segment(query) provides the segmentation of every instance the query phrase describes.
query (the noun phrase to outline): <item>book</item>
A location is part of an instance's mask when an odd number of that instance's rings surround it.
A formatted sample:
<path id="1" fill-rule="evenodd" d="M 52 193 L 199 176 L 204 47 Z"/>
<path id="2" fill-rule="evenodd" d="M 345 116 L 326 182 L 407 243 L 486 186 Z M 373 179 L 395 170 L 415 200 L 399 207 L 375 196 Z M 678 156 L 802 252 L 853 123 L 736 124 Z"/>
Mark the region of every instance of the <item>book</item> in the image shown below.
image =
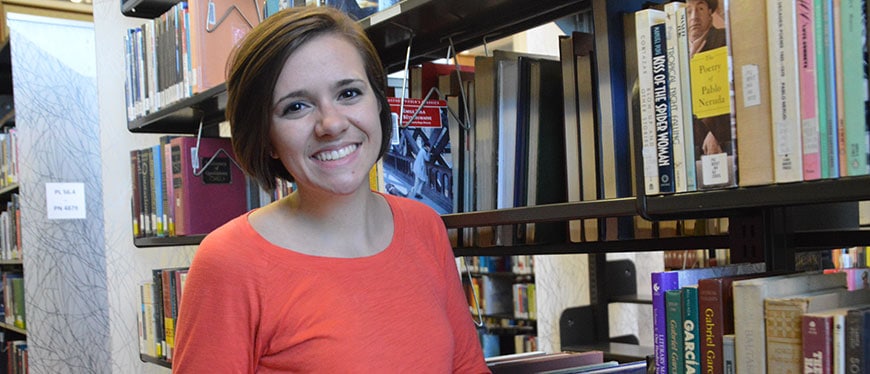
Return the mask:
<path id="1" fill-rule="evenodd" d="M 555 60 L 524 56 L 519 59 L 521 67 L 521 77 L 527 80 L 527 89 L 521 89 L 522 100 L 518 103 L 518 134 L 525 134 L 517 138 L 517 154 L 515 206 L 531 206 L 567 202 L 566 157 L 565 150 L 561 83 L 562 79 L 560 62 Z M 563 243 L 567 235 L 566 224 L 559 222 L 542 222 L 538 223 L 527 223 L 517 228 L 517 242 L 530 244 L 539 243 Z M 525 83 L 521 82 L 520 86 L 525 87 Z"/>
<path id="2" fill-rule="evenodd" d="M 837 330 L 835 321 L 840 320 L 840 324 L 844 323 L 847 312 L 860 306 L 850 306 L 805 313 L 801 318 L 803 367 L 813 373 L 826 374 L 841 372 L 845 364 L 845 357 L 834 353 L 836 344 L 840 346 L 837 353 L 841 353 L 844 336 L 844 330 L 842 325 Z"/>
<path id="3" fill-rule="evenodd" d="M 731 94 L 732 78 L 729 47 L 727 17 L 724 23 L 724 27 L 720 28 L 712 23 L 712 9 L 705 7 L 705 2 L 689 2 L 686 11 L 699 14 L 700 19 L 707 19 L 706 28 L 690 28 L 688 35 L 690 50 L 690 78 L 693 120 L 693 142 L 695 149 L 697 190 L 732 187 L 737 185 L 735 151 L 736 147 L 735 136 L 737 124 L 735 120 Z M 726 14 L 729 2 L 719 2 Z"/>
<path id="4" fill-rule="evenodd" d="M 870 332 L 870 307 L 865 307 L 861 308 L 856 308 L 848 311 L 845 318 L 845 372 L 850 373 L 865 373 L 870 372 Z"/>
<path id="5" fill-rule="evenodd" d="M 658 171 L 659 192 L 663 194 L 675 192 L 674 170 L 671 113 L 669 90 L 666 27 L 666 23 L 658 23 L 650 26 L 652 55 L 650 59 L 653 84 L 652 89 L 653 98 L 656 151 L 656 164 Z"/>
<path id="6" fill-rule="evenodd" d="M 773 127 L 774 177 L 777 183 L 797 182 L 803 180 L 802 150 L 800 120 L 800 99 L 797 56 L 798 34 L 796 24 L 796 2 L 787 0 L 767 0 L 768 42 L 772 123 Z"/>
<path id="7" fill-rule="evenodd" d="M 718 277 L 730 275 L 758 273 L 764 271 L 765 266 L 762 262 L 752 264 L 738 264 L 719 267 L 702 268 L 673 271 L 655 272 L 651 273 L 651 289 L 653 312 L 653 345 L 657 368 L 662 368 L 663 372 L 668 367 L 666 335 L 667 324 L 665 310 L 665 295 L 667 291 L 698 283 L 699 279 Z"/>
<path id="8" fill-rule="evenodd" d="M 567 201 L 582 201 L 582 186 L 580 176 L 580 151 L 576 80 L 574 79 L 575 71 L 574 43 L 572 35 L 559 35 L 561 73 L 562 74 L 564 129 Z M 582 220 L 573 220 L 569 223 L 569 241 L 574 242 L 581 242 L 583 233 Z"/>
<path id="9" fill-rule="evenodd" d="M 581 201 L 595 201 L 604 197 L 602 181 L 598 178 L 604 170 L 599 170 L 598 134 L 601 130 L 596 113 L 596 104 L 599 98 L 592 84 L 596 79 L 594 67 L 595 65 L 594 36 L 588 33 L 574 32 L 572 36 L 574 59 L 574 78 L 576 94 L 578 140 L 580 177 L 579 181 L 568 181 L 573 184 L 580 183 Z M 598 241 L 601 227 L 598 219 L 586 219 L 582 221 L 583 230 L 582 235 L 582 241 Z"/>
<path id="10" fill-rule="evenodd" d="M 212 138 L 176 137 L 171 140 L 172 154 L 180 156 L 177 160 L 173 157 L 173 173 L 173 181 L 175 201 L 175 230 L 177 235 L 182 236 L 187 235 L 206 234 L 230 220 L 246 212 L 246 184 L 244 174 L 236 163 L 230 141 L 226 138 Z"/>
<path id="11" fill-rule="evenodd" d="M 735 348 L 736 352 L 737 372 L 750 373 L 765 373 L 767 369 L 765 362 L 767 355 L 765 340 L 764 300 L 768 298 L 784 297 L 790 295 L 828 289 L 844 289 L 846 284 L 844 274 L 824 274 L 816 272 L 780 275 L 735 281 L 732 286 L 734 304 Z"/>
<path id="12" fill-rule="evenodd" d="M 840 5 L 839 20 L 836 24 L 840 27 L 842 36 L 842 45 L 837 55 L 842 61 L 843 88 L 842 92 L 843 106 L 842 119 L 844 152 L 841 156 L 841 165 L 840 176 L 857 176 L 870 174 L 870 165 L 867 158 L 868 150 L 867 112 L 868 98 L 868 77 L 866 52 L 867 48 L 866 21 L 866 0 L 839 0 Z"/>
<path id="13" fill-rule="evenodd" d="M 728 374 L 734 374 L 736 369 L 735 343 L 735 339 L 734 334 L 727 334 L 723 336 L 723 344 L 722 342 L 723 349 L 723 363 L 724 361 L 723 373 Z"/>
<path id="14" fill-rule="evenodd" d="M 421 200 L 440 214 L 454 213 L 458 211 L 455 198 L 459 171 L 455 167 L 449 128 L 447 102 L 443 100 L 404 99 L 404 112 L 401 117 L 402 126 L 396 128 L 398 142 L 391 144 L 383 160 L 384 193 Z M 390 110 L 398 116 L 402 103 L 400 98 L 388 97 Z"/>
<path id="15" fill-rule="evenodd" d="M 802 333 L 802 317 L 804 313 L 851 305 L 858 305 L 870 302 L 870 291 L 849 291 L 845 289 L 814 292 L 783 297 L 781 298 L 773 297 L 765 299 L 764 303 L 767 362 L 767 371 L 772 372 L 800 372 L 803 366 Z"/>
<path id="16" fill-rule="evenodd" d="M 670 290 L 665 293 L 665 313 L 667 322 L 666 331 L 667 346 L 668 366 L 667 373 L 680 373 L 685 371 L 684 341 L 685 335 L 683 328 L 683 317 L 684 313 L 682 300 L 683 296 L 683 289 L 678 289 Z"/>
<path id="17" fill-rule="evenodd" d="M 798 70 L 800 101 L 800 121 L 802 152 L 803 180 L 813 180 L 821 178 L 821 161 L 819 133 L 820 129 L 818 114 L 818 103 L 816 51 L 815 14 L 813 0 L 797 0 L 796 28 L 798 33 Z"/>
<path id="18" fill-rule="evenodd" d="M 683 351 L 682 353 L 685 364 L 683 370 L 687 373 L 693 373 L 701 372 L 701 361 L 703 356 L 701 354 L 701 332 L 700 328 L 701 324 L 699 302 L 699 288 L 691 285 L 682 288 L 682 298 L 683 318 L 682 325 L 684 337 L 683 342 Z"/>
<path id="19" fill-rule="evenodd" d="M 666 22 L 666 14 L 662 11 L 654 9 L 644 9 L 635 13 L 635 19 L 638 74 L 640 118 L 641 126 L 642 158 L 643 162 L 642 171 L 644 190 L 645 195 L 655 195 L 660 193 L 659 182 L 659 171 L 657 159 L 655 115 L 654 97 L 653 92 L 652 53 L 651 27 L 655 24 Z"/>
<path id="20" fill-rule="evenodd" d="M 839 176 L 838 136 L 837 131 L 838 126 L 836 78 L 835 65 L 835 51 L 833 9 L 833 0 L 814 0 L 814 30 L 816 42 L 815 52 L 817 85 L 817 115 L 819 122 L 819 140 L 820 170 L 822 178 L 833 178 Z"/>
<path id="21" fill-rule="evenodd" d="M 474 144 L 474 195 L 475 209 L 479 211 L 492 210 L 496 208 L 495 196 L 497 167 L 497 152 L 496 145 L 498 133 L 496 118 L 495 93 L 495 59 L 491 56 L 477 56 L 475 59 L 474 96 L 475 107 Z M 475 246 L 488 247 L 495 245 L 494 228 L 490 226 L 476 227 L 473 235 Z"/>
<path id="22" fill-rule="evenodd" d="M 690 87 L 688 71 L 683 72 L 683 68 L 688 70 L 688 48 L 687 21 L 685 12 L 686 4 L 681 2 L 670 2 L 663 5 L 667 16 L 666 27 L 666 49 L 668 73 L 668 98 L 670 109 L 674 179 L 675 192 L 679 193 L 694 190 L 695 186 L 694 179 L 689 183 L 689 175 L 694 175 L 694 163 L 690 174 L 686 161 L 687 151 L 685 139 L 685 124 L 691 123 L 691 111 L 687 109 L 691 102 L 689 91 Z M 692 148 L 692 156 L 688 160 L 694 160 L 693 147 Z M 691 184 L 692 189 L 688 189 Z"/>
<path id="23" fill-rule="evenodd" d="M 190 47 L 192 78 L 192 93 L 200 93 L 224 83 L 226 76 L 226 66 L 233 46 L 237 45 L 249 31 L 259 24 L 261 18 L 257 5 L 252 2 L 233 0 L 193 0 L 188 2 L 190 26 Z"/>
<path id="24" fill-rule="evenodd" d="M 737 167 L 740 177 L 738 181 L 741 187 L 765 185 L 774 183 L 773 170 L 773 133 L 771 123 L 769 70 L 768 65 L 767 38 L 758 36 L 758 31 L 767 29 L 767 8 L 758 6 L 758 2 L 751 0 L 731 0 L 728 10 L 728 16 L 731 27 L 731 39 L 737 41 L 731 45 L 732 60 L 734 64 L 734 112 L 739 121 L 737 125 Z"/>

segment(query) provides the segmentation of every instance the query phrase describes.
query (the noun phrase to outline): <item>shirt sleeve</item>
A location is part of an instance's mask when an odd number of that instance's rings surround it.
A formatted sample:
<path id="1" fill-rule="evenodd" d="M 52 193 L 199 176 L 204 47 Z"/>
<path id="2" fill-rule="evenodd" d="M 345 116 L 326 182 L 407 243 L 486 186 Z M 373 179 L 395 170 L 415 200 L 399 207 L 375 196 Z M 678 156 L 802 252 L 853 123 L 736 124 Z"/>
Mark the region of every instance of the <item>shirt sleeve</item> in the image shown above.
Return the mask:
<path id="1" fill-rule="evenodd" d="M 255 332 L 259 322 L 259 302 L 255 270 L 239 261 L 238 252 L 232 250 L 234 246 L 224 234 L 217 237 L 208 236 L 201 244 L 192 262 L 185 285 L 184 294 L 179 313 L 176 336 L 176 344 L 172 360 L 174 373 L 201 373 L 210 372 L 216 368 L 235 373 L 253 373 L 256 367 L 255 350 Z"/>

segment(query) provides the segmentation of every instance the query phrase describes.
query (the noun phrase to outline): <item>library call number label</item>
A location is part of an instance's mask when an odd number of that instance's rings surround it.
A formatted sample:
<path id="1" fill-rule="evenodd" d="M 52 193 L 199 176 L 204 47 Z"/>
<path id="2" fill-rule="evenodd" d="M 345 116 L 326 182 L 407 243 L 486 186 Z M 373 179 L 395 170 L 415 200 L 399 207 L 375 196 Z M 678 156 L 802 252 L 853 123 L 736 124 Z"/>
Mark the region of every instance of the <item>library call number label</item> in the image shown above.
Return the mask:
<path id="1" fill-rule="evenodd" d="M 83 183 L 46 183 L 46 210 L 48 219 L 86 219 L 85 191 Z"/>

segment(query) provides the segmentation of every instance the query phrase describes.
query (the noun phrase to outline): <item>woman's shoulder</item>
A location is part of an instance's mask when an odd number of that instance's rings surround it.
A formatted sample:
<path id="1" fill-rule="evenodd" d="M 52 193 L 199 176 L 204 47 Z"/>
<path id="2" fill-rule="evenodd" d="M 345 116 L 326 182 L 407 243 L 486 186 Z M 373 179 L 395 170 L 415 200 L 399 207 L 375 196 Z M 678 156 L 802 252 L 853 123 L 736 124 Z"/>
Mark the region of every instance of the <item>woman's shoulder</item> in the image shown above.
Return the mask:
<path id="1" fill-rule="evenodd" d="M 436 220 L 441 220 L 439 214 L 431 207 L 420 201 L 404 197 L 383 193 L 383 195 L 391 207 L 395 214 L 399 215 L 397 219 L 417 220 L 421 219 Z"/>
<path id="2" fill-rule="evenodd" d="M 195 260 L 233 264 L 248 263 L 255 261 L 259 257 L 255 255 L 257 244 L 260 240 L 255 231 L 248 221 L 248 212 L 231 220 L 209 233 L 201 242 L 195 256 Z"/>

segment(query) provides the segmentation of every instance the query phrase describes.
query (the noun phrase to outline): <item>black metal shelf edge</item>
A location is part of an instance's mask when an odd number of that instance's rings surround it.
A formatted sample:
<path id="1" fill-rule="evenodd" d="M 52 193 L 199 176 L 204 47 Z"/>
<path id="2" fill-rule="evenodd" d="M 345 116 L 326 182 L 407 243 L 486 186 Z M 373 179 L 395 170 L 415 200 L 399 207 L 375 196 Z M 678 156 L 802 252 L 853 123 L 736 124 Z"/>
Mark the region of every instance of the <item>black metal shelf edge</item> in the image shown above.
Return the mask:
<path id="1" fill-rule="evenodd" d="M 517 255 L 573 254 L 580 253 L 602 253 L 635 252 L 681 249 L 714 248 L 730 248 L 730 239 L 728 235 L 711 235 L 709 236 L 692 236 L 663 238 L 633 239 L 571 243 L 556 243 L 533 245 L 524 244 L 508 246 L 476 247 L 464 247 L 454 248 L 454 256 L 464 256 Z"/>
<path id="2" fill-rule="evenodd" d="M 164 367 L 172 369 L 172 363 L 165 360 L 149 356 L 144 354 L 140 354 L 140 360 L 143 362 L 155 364 Z"/>
<path id="3" fill-rule="evenodd" d="M 863 246 L 870 242 L 870 229 L 855 229 L 853 230 L 824 230 L 797 232 L 792 234 L 791 242 L 797 250 L 804 251 L 859 246 Z"/>
<path id="4" fill-rule="evenodd" d="M 201 120 L 207 126 L 216 124 L 224 120 L 227 97 L 225 84 L 221 84 L 205 91 L 183 99 L 169 105 L 155 112 L 128 122 L 128 131 L 136 133 L 196 134 Z"/>
<path id="5" fill-rule="evenodd" d="M 524 0 L 405 0 L 398 5 L 398 9 L 392 8 L 359 21 L 379 52 L 383 63 L 389 72 L 403 69 L 411 31 L 413 38 L 411 47 L 412 63 L 446 57 L 450 37 L 457 51 L 463 51 L 528 29 L 591 8 L 591 2 L 587 0 L 537 0 L 532 2 Z"/>
<path id="6" fill-rule="evenodd" d="M 857 176 L 783 184 L 704 191 L 667 195 L 647 196 L 645 213 L 652 219 L 665 219 L 676 217 L 689 217 L 717 212 L 725 213 L 751 209 L 857 201 L 870 199 L 870 176 Z"/>
<path id="7" fill-rule="evenodd" d="M 134 238 L 134 245 L 139 248 L 173 246 L 194 245 L 198 245 L 206 235 L 205 234 L 201 235 L 182 236 L 172 237 L 154 237 Z"/>
<path id="8" fill-rule="evenodd" d="M 2 187 L 0 187 L 0 196 L 4 196 L 18 191 L 19 189 L 19 184 L 15 183 Z"/>
<path id="9" fill-rule="evenodd" d="M 535 222 L 564 221 L 577 219 L 628 216 L 636 215 L 636 199 L 632 197 L 594 201 L 561 203 L 524 207 L 441 215 L 445 225 L 450 228 L 504 225 Z"/>

